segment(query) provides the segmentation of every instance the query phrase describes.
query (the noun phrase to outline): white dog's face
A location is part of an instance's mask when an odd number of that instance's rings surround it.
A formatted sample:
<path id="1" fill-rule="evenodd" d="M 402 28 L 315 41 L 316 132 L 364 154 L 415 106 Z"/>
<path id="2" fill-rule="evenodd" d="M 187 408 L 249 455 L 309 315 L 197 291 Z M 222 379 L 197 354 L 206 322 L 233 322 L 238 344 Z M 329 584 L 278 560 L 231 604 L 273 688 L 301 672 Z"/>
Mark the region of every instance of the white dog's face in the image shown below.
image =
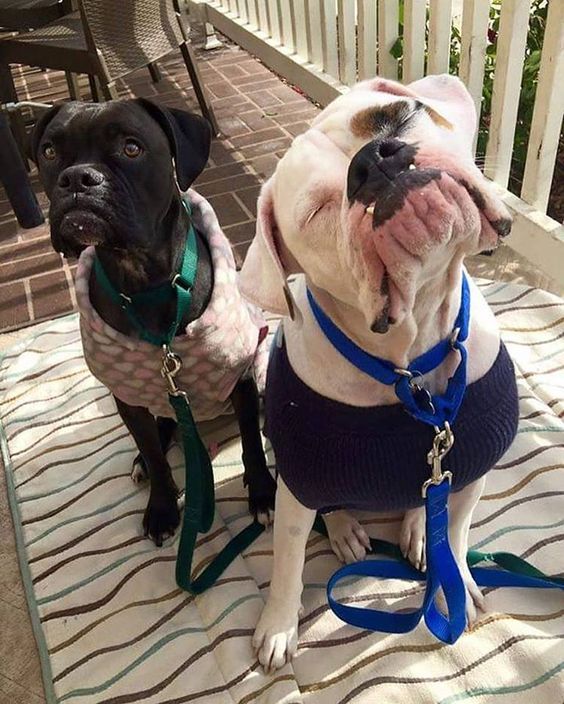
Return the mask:
<path id="1" fill-rule="evenodd" d="M 449 285 L 449 269 L 467 254 L 494 249 L 510 228 L 510 215 L 474 163 L 471 149 L 477 121 L 472 100 L 460 80 L 449 76 L 432 76 L 407 86 L 380 79 L 360 83 L 348 93 L 336 99 L 318 115 L 307 132 L 297 137 L 263 190 L 259 202 L 257 234 L 240 275 L 243 292 L 260 305 L 279 313 L 292 313 L 284 297 L 286 275 L 292 272 L 306 272 L 312 283 L 328 292 L 335 298 L 361 311 L 372 331 L 385 333 L 391 325 L 399 324 L 413 308 L 417 290 L 428 280 L 443 278 L 445 287 Z"/>

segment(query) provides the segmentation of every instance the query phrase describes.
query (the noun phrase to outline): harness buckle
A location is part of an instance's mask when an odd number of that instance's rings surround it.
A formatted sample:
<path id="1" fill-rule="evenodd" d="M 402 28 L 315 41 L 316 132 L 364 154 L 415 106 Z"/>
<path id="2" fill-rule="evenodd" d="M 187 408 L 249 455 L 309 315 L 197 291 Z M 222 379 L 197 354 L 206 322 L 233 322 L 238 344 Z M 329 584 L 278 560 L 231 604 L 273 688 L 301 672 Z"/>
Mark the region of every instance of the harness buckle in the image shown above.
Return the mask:
<path id="1" fill-rule="evenodd" d="M 167 383 L 169 395 L 180 396 L 182 395 L 186 397 L 186 393 L 177 386 L 175 379 L 182 367 L 182 359 L 167 346 L 169 345 L 163 345 L 163 352 L 161 374 Z"/>
<path id="2" fill-rule="evenodd" d="M 419 370 L 414 369 L 413 371 L 401 368 L 395 368 L 394 371 L 397 374 L 406 378 L 410 389 L 417 405 L 421 408 L 434 415 L 436 411 L 431 393 L 418 381 L 424 377 Z"/>
<path id="3" fill-rule="evenodd" d="M 428 488 L 432 485 L 439 485 L 446 480 L 451 484 L 452 480 L 452 473 L 448 470 L 442 470 L 442 461 L 451 449 L 454 443 L 454 435 L 447 420 L 442 430 L 437 428 L 435 437 L 433 441 L 433 445 L 427 456 L 427 461 L 432 469 L 431 477 L 422 484 L 422 497 L 426 498 Z"/>
<path id="4" fill-rule="evenodd" d="M 185 280 L 180 273 L 176 273 L 173 278 L 170 285 L 174 288 L 176 286 L 180 286 L 186 291 L 191 293 L 193 286 Z"/>

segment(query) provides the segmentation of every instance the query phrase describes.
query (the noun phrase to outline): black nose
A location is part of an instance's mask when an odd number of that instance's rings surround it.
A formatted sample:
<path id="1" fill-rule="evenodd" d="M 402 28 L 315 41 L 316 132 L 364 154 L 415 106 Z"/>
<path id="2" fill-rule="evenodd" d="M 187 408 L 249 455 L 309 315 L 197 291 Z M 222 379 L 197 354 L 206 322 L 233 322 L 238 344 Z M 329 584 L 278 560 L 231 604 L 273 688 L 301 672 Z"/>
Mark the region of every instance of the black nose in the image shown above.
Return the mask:
<path id="1" fill-rule="evenodd" d="M 347 194 L 349 200 L 355 199 L 367 204 L 373 201 L 376 194 L 387 187 L 398 175 L 408 169 L 413 162 L 416 151 L 415 147 L 396 139 L 372 140 L 355 154 L 348 169 Z"/>
<path id="2" fill-rule="evenodd" d="M 92 166 L 84 165 L 75 165 L 66 168 L 60 174 L 58 178 L 57 184 L 59 188 L 67 190 L 74 193 L 87 191 L 91 188 L 98 186 L 104 182 L 104 175 Z"/>

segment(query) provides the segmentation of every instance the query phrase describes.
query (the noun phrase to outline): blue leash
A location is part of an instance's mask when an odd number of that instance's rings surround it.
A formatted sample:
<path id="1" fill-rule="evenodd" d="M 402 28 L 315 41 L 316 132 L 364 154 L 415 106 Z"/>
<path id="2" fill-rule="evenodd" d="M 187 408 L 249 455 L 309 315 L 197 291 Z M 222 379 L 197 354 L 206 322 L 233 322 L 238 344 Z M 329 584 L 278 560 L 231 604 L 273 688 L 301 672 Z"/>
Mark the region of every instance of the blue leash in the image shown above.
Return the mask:
<path id="1" fill-rule="evenodd" d="M 327 584 L 327 598 L 331 609 L 341 620 L 360 628 L 391 633 L 405 633 L 414 629 L 423 617 L 429 629 L 439 640 L 450 644 L 455 643 L 466 627 L 466 595 L 465 586 L 448 540 L 448 499 L 452 474 L 442 468 L 442 462 L 455 441 L 451 426 L 455 420 L 466 390 L 467 351 L 463 344 L 468 336 L 470 313 L 470 291 L 467 277 L 463 275 L 460 307 L 451 336 L 414 360 L 404 369 L 366 352 L 342 332 L 324 312 L 308 288 L 307 295 L 313 315 L 328 340 L 351 364 L 383 384 L 394 386 L 396 394 L 406 409 L 414 418 L 432 426 L 436 434 L 427 458 L 431 468 L 431 476 L 422 486 L 426 516 L 426 574 L 417 570 L 401 557 L 396 547 L 385 541 L 371 540 L 373 552 L 387 554 L 397 559 L 373 559 L 346 565 L 332 575 Z M 342 604 L 333 597 L 333 590 L 339 581 L 351 575 L 426 581 L 426 588 L 422 606 L 417 610 L 407 613 L 394 613 Z M 564 589 L 564 580 L 547 576 L 516 556 L 504 553 L 490 555 L 469 551 L 468 560 L 473 578 L 479 586 L 504 586 Z M 442 396 L 432 395 L 421 385 L 421 378 L 441 364 L 453 350 L 459 353 L 459 363 Z M 442 587 L 449 613 L 445 616 L 437 608 L 435 601 L 437 592 Z M 502 569 L 475 567 L 476 563 L 488 560 L 502 565 Z"/>

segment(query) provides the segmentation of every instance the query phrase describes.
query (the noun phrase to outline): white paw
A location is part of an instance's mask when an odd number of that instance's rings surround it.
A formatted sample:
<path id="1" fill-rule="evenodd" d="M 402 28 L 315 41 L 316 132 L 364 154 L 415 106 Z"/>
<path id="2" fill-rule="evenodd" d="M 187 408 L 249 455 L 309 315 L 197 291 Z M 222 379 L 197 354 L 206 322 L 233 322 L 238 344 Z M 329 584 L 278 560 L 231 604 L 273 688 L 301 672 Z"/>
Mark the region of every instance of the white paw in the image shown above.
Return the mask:
<path id="1" fill-rule="evenodd" d="M 467 628 L 471 628 L 478 618 L 478 611 L 485 611 L 485 598 L 471 575 L 467 567 L 461 570 L 461 574 L 465 587 L 466 605 L 465 603 L 466 624 Z M 444 595 L 441 589 L 437 595 L 436 602 L 438 608 L 444 615 L 448 611 Z"/>
<path id="2" fill-rule="evenodd" d="M 136 484 L 140 484 L 144 482 L 148 477 L 145 467 L 139 456 L 135 459 L 131 473 L 131 477 L 132 481 Z"/>
<path id="3" fill-rule="evenodd" d="M 267 674 L 281 668 L 292 660 L 297 650 L 298 640 L 298 620 L 302 608 L 283 601 L 270 598 L 263 610 L 251 642 L 260 663 Z"/>
<path id="4" fill-rule="evenodd" d="M 350 563 L 364 559 L 367 551 L 370 551 L 370 538 L 361 524 L 346 511 L 340 510 L 323 516 L 326 525 L 331 546 L 336 556 L 341 562 Z"/>
<path id="5" fill-rule="evenodd" d="M 400 537 L 399 542 L 401 551 L 404 557 L 409 560 L 415 568 L 424 572 L 426 568 L 425 539 L 425 507 L 419 507 L 417 508 L 408 510 L 405 514 L 400 531 Z"/>
<path id="6" fill-rule="evenodd" d="M 462 576 L 466 590 L 466 614 L 467 628 L 471 628 L 477 619 L 479 611 L 484 612 L 485 610 L 485 598 L 472 576 L 468 568 L 462 571 Z"/>
<path id="7" fill-rule="evenodd" d="M 258 511 L 256 517 L 258 522 L 262 525 L 268 530 L 271 528 L 274 522 L 274 509 L 268 509 L 265 511 Z"/>

